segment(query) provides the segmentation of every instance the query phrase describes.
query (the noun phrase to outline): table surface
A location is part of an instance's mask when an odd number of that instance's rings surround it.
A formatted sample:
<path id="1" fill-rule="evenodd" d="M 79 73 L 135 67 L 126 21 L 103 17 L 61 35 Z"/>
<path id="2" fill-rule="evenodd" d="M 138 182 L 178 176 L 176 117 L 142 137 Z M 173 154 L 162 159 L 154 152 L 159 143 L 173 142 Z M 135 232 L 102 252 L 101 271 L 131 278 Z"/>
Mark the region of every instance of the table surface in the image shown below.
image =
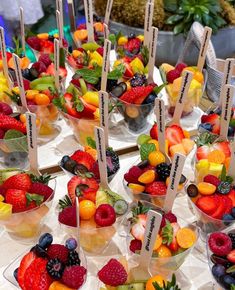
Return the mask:
<path id="1" fill-rule="evenodd" d="M 212 278 L 209 270 L 205 253 L 205 244 L 200 242 L 200 246 L 196 246 L 192 252 L 187 258 L 185 262 L 176 273 L 177 278 L 182 290 L 200 290 L 208 290 L 213 289 Z M 18 243 L 10 238 L 3 230 L 0 234 L 0 290 L 10 290 L 16 288 L 11 285 L 3 278 L 2 274 L 6 266 L 16 257 L 29 247 L 29 245 Z M 113 237 L 113 241 L 105 251 L 104 256 L 102 257 L 88 256 L 88 276 L 86 284 L 81 288 L 85 290 L 97 289 L 93 286 L 98 284 L 98 281 L 96 277 L 97 269 L 104 259 L 107 260 L 113 255 L 122 253 L 123 254 L 127 254 L 127 250 L 125 244 L 125 240 L 117 234 Z M 55 211 L 55 209 L 58 199 L 62 197 L 66 192 L 66 185 L 69 179 L 67 176 L 62 173 L 57 175 L 57 184 L 55 198 L 50 212 L 46 220 L 46 225 L 56 238 L 63 239 L 63 234 L 60 230 Z M 120 163 L 121 167 L 114 180 L 110 184 L 111 188 L 115 191 L 121 194 L 130 202 L 130 199 L 125 192 L 122 183 L 123 175 L 127 170 L 138 158 L 138 152 L 133 152 L 128 154 L 120 156 Z M 180 194 L 175 201 L 173 211 L 177 216 L 189 222 L 194 222 L 195 218 L 188 208 L 186 196 L 184 194 Z M 184 168 L 184 173 L 188 179 L 193 179 L 193 173 L 190 165 L 191 161 L 189 157 Z M 200 252 L 203 248 L 204 253 Z"/>

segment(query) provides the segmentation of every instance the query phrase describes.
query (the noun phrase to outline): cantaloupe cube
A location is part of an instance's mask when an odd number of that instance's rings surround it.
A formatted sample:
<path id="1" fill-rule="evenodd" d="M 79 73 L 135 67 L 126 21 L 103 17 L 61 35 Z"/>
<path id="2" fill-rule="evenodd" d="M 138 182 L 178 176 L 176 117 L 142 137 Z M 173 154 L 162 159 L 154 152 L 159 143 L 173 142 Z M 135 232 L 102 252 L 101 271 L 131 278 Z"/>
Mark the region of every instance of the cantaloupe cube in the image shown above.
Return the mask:
<path id="1" fill-rule="evenodd" d="M 182 144 L 180 143 L 181 144 L 177 144 L 170 147 L 170 155 L 173 157 L 175 153 L 180 153 L 184 155 L 186 155 L 186 152 Z"/>
<path id="2" fill-rule="evenodd" d="M 187 155 L 188 154 L 192 151 L 192 150 L 195 144 L 193 140 L 185 138 L 186 139 L 182 139 L 182 144 Z"/>
<path id="3" fill-rule="evenodd" d="M 160 67 L 160 69 L 161 69 L 167 74 L 169 71 L 174 70 L 174 66 L 171 65 L 167 63 L 163 63 Z"/>

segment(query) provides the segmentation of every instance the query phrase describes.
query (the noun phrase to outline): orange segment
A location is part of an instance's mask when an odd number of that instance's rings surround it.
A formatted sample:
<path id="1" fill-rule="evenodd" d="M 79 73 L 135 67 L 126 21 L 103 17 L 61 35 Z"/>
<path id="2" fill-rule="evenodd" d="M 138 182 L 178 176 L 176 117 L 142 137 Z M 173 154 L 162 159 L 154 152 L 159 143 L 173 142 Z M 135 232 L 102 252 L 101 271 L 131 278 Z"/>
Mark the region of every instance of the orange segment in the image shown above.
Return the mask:
<path id="1" fill-rule="evenodd" d="M 149 162 L 151 166 L 156 166 L 161 163 L 165 162 L 165 156 L 159 151 L 154 151 L 150 153 L 148 157 Z"/>
<path id="2" fill-rule="evenodd" d="M 188 228 L 182 228 L 177 231 L 176 237 L 178 245 L 182 248 L 187 249 L 193 246 L 196 241 L 197 238 L 195 232 Z"/>
<path id="3" fill-rule="evenodd" d="M 104 28 L 103 23 L 99 22 L 95 22 L 97 23 L 93 23 L 95 24 L 93 25 L 95 29 L 96 32 L 103 32 L 104 30 Z"/>
<path id="4" fill-rule="evenodd" d="M 190 133 L 188 131 L 184 130 L 183 129 L 184 136 L 185 138 L 190 139 Z"/>
<path id="5" fill-rule="evenodd" d="M 131 183 L 127 186 L 131 189 L 131 190 L 133 194 L 138 194 L 144 192 L 145 188 L 145 186 L 137 184 Z"/>
<path id="6" fill-rule="evenodd" d="M 40 94 L 36 94 L 34 98 L 35 103 L 38 105 L 49 105 L 50 103 L 50 98 L 45 94 L 44 94 L 38 93 Z"/>
<path id="7" fill-rule="evenodd" d="M 166 281 L 164 277 L 160 275 L 158 275 L 151 277 L 147 282 L 145 288 L 147 290 L 153 290 L 157 289 L 153 286 L 153 282 L 155 282 L 161 287 L 165 286 L 164 285 L 163 281 L 164 282 L 166 283 Z"/>
<path id="8" fill-rule="evenodd" d="M 162 244 L 162 238 L 158 233 L 157 238 L 154 245 L 154 250 L 157 250 Z"/>
<path id="9" fill-rule="evenodd" d="M 49 34 L 47 33 L 41 33 L 36 35 L 38 36 L 37 37 L 42 40 L 47 40 L 49 38 Z"/>
<path id="10" fill-rule="evenodd" d="M 222 151 L 218 150 L 214 150 L 212 151 L 208 154 L 208 158 L 207 156 L 209 162 L 211 162 L 219 164 L 223 164 L 225 161 L 226 156 L 225 155 Z"/>
<path id="11" fill-rule="evenodd" d="M 225 159 L 225 160 L 224 164 L 226 168 L 226 171 L 230 170 L 229 169 L 230 163 L 230 159 L 232 158 L 228 157 Z"/>
<path id="12" fill-rule="evenodd" d="M 155 180 L 155 171 L 153 170 L 147 170 L 147 171 L 140 175 L 140 177 L 138 179 L 139 182 L 142 183 L 146 184 L 151 183 Z"/>
<path id="13" fill-rule="evenodd" d="M 172 255 L 170 249 L 166 246 L 165 245 L 161 245 L 157 250 L 156 252 L 157 252 L 159 258 L 164 258 L 173 256 Z"/>
<path id="14" fill-rule="evenodd" d="M 74 32 L 74 37 L 76 40 L 83 41 L 86 39 L 87 39 L 88 34 L 86 29 L 80 29 L 82 30 L 78 30 Z"/>
<path id="15" fill-rule="evenodd" d="M 30 63 L 30 62 L 29 58 L 25 57 L 21 58 L 20 59 L 20 65 L 21 69 L 24 69 L 28 68 L 28 67 Z"/>
<path id="16" fill-rule="evenodd" d="M 200 184 L 199 182 L 197 186 L 199 193 L 201 193 L 203 195 L 212 195 L 214 192 L 215 194 L 216 188 L 217 187 L 212 184 L 205 182 L 200 182 Z"/>

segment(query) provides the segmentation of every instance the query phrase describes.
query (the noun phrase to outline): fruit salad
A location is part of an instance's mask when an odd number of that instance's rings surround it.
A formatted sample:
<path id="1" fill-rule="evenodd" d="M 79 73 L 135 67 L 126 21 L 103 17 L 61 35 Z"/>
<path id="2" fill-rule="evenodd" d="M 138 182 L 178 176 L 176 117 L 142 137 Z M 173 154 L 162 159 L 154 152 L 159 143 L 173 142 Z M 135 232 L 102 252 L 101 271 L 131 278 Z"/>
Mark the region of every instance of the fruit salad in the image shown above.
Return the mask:
<path id="1" fill-rule="evenodd" d="M 11 107 L 6 103 L 0 102 L 0 150 L 2 159 L 1 166 L 5 167 L 14 168 L 19 168 L 24 169 L 28 164 L 28 152 L 26 130 L 26 126 L 24 122 L 22 122 L 22 115 L 18 113 L 14 113 Z"/>
<path id="2" fill-rule="evenodd" d="M 207 131 L 217 135 L 221 134 L 220 133 L 220 116 L 222 112 L 221 108 L 219 107 L 214 108 L 216 109 L 209 109 L 208 112 L 207 112 L 201 116 L 201 121 L 199 125 L 199 132 L 203 132 Z M 233 108 L 231 114 L 231 116 L 228 131 L 228 138 L 233 138 L 235 134 L 235 108 Z"/>
<path id="3" fill-rule="evenodd" d="M 215 232 L 210 234 L 207 241 L 207 248 L 208 254 L 209 264 L 213 277 L 222 288 L 228 290 L 233 289 L 235 286 L 234 270 L 235 260 L 235 233 L 234 229 L 231 229 L 226 232 Z"/>
<path id="4" fill-rule="evenodd" d="M 99 286 L 98 290 L 127 290 L 131 289 L 136 290 L 156 290 L 179 289 L 176 283 L 176 278 L 173 273 L 171 281 L 167 281 L 164 276 L 158 274 L 151 277 L 146 281 L 137 282 L 132 280 L 134 279 L 131 276 L 130 271 L 133 266 L 132 263 L 123 256 L 118 259 L 112 258 L 99 270 L 97 274 L 99 279 L 105 286 Z"/>
<path id="5" fill-rule="evenodd" d="M 124 215 L 128 209 L 128 205 L 122 196 L 110 190 L 104 189 L 100 187 L 98 182 L 88 172 L 71 178 L 67 185 L 68 193 L 63 200 L 59 201 L 60 213 L 59 211 L 58 219 L 64 230 L 73 235 L 76 234 L 76 228 L 77 224 L 76 217 L 76 210 L 75 199 L 77 195 L 79 198 L 80 230 L 80 240 L 81 245 L 85 251 L 97 254 L 102 252 L 108 245 L 115 233 Z"/>
<path id="6" fill-rule="evenodd" d="M 50 180 L 50 176 L 46 175 L 38 177 L 32 174 L 18 170 L 9 170 L 0 170 L 0 195 L 1 199 L 0 206 L 0 224 L 5 227 L 6 231 L 15 239 L 30 238 L 37 236 L 41 229 L 43 219 L 49 211 L 53 198 L 54 198 L 55 182 Z M 49 180 L 52 185 L 48 185 Z"/>
<path id="7" fill-rule="evenodd" d="M 90 141 L 90 146 L 85 146 L 84 151 L 80 150 L 75 151 L 71 156 L 63 156 L 62 161 L 61 159 L 60 165 L 67 174 L 68 171 L 70 176 L 74 175 L 85 174 L 91 174 L 99 183 L 100 175 L 98 165 L 96 148 L 94 142 Z M 110 182 L 120 168 L 119 158 L 116 152 L 110 147 L 106 151 L 107 173 Z"/>
<path id="8" fill-rule="evenodd" d="M 188 131 L 182 129 L 179 125 L 174 124 L 169 126 L 165 129 L 165 134 L 166 152 L 172 159 L 175 153 L 179 153 L 186 156 L 191 152 L 195 145 L 194 141 L 190 139 L 190 135 Z M 152 127 L 149 135 L 145 134 L 141 134 L 138 138 L 137 140 L 137 144 L 141 146 L 144 144 L 146 144 L 144 148 L 148 148 L 153 151 L 158 149 L 159 148 L 158 141 L 158 130 L 156 122 Z M 149 144 L 155 144 L 155 150 L 153 146 L 154 145 L 147 145 Z"/>
<path id="9" fill-rule="evenodd" d="M 179 63 L 174 67 L 166 63 L 164 63 L 159 67 L 164 83 L 167 83 L 166 88 L 168 95 L 168 100 L 169 104 L 168 111 L 170 115 L 173 115 L 175 108 L 179 95 L 181 87 L 182 79 L 182 74 L 184 70 L 192 71 L 193 75 L 193 79 L 190 85 L 189 91 L 187 97 L 184 107 L 182 116 L 185 116 L 193 112 L 194 108 L 199 105 L 200 99 L 203 93 L 205 80 L 203 74 L 195 67 L 190 67 L 183 63 Z"/>
<path id="10" fill-rule="evenodd" d="M 125 218 L 128 218 L 127 231 L 127 245 L 130 254 L 136 254 L 135 258 L 137 259 L 140 252 L 144 235 L 147 217 L 147 212 L 151 209 L 159 211 L 163 217 L 159 232 L 157 236 L 150 264 L 150 272 L 154 274 L 157 273 L 169 274 L 169 272 L 177 270 L 182 264 L 193 248 L 198 238 L 197 228 L 176 217 L 176 215 L 171 212 L 165 213 L 157 207 L 147 202 L 141 201 L 132 207 L 132 212 Z"/>
<path id="11" fill-rule="evenodd" d="M 51 234 L 45 232 L 39 239 L 37 244 L 32 247 L 30 251 L 22 255 L 13 262 L 4 272 L 4 277 L 16 286 L 20 287 L 20 289 L 28 290 L 32 289 L 57 290 L 69 290 L 80 289 L 85 284 L 87 275 L 87 269 L 86 260 L 84 254 L 81 250 L 78 252 L 76 239 L 72 238 L 67 239 L 64 244 L 54 242 Z M 14 272 L 9 273 L 13 266 L 17 267 Z M 14 276 L 14 281 L 10 278 Z"/>
<path id="12" fill-rule="evenodd" d="M 115 103 L 118 103 L 118 109 L 121 115 L 123 116 L 125 124 L 128 129 L 135 134 L 141 132 L 146 129 L 147 124 L 147 118 L 153 110 L 155 98 L 157 97 L 158 89 L 157 84 L 148 84 L 145 74 L 136 73 L 131 79 L 125 82 L 120 82 L 110 91 L 110 95 Z"/>

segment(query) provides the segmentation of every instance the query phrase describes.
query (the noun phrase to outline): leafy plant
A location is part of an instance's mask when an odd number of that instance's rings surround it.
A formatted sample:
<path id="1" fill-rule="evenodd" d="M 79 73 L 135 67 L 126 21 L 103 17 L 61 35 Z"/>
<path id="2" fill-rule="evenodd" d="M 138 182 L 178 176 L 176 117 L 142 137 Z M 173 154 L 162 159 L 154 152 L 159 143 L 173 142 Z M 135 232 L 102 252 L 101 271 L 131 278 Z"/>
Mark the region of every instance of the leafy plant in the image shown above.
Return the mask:
<path id="1" fill-rule="evenodd" d="M 156 290 L 180 290 L 179 286 L 176 283 L 176 279 L 175 274 L 172 275 L 172 279 L 171 281 L 167 281 L 167 283 L 163 282 L 164 286 L 163 284 L 163 287 L 159 286 L 157 282 L 153 282 L 153 285 Z"/>
<path id="2" fill-rule="evenodd" d="M 188 32 L 190 28 L 194 21 L 198 21 L 204 26 L 208 26 L 212 28 L 214 33 L 220 28 L 226 24 L 225 20 L 221 17 L 220 12 L 221 12 L 221 8 L 220 4 L 218 0 L 173 0 L 167 1 L 169 0 L 164 0 L 165 10 L 171 13 L 172 15 L 166 19 L 166 24 L 175 26 L 173 30 L 175 34 L 184 33 Z"/>

